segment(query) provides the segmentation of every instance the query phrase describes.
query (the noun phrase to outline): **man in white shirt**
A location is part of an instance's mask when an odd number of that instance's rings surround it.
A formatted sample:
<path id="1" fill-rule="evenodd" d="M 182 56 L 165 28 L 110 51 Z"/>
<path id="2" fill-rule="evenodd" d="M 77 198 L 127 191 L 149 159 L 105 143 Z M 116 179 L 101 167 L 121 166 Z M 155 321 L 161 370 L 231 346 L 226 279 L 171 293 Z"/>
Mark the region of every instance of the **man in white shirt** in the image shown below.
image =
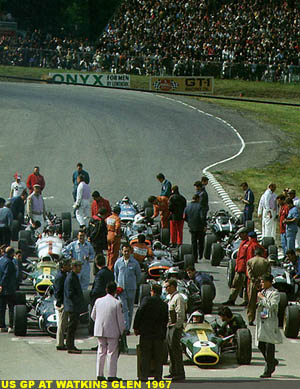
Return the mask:
<path id="1" fill-rule="evenodd" d="M 80 174 L 77 178 L 78 183 L 76 201 L 73 207 L 76 211 L 76 218 L 80 226 L 80 228 L 88 227 L 90 215 L 90 205 L 91 191 L 89 185 L 85 183 L 84 179 L 85 179 L 83 175 Z"/>
<path id="2" fill-rule="evenodd" d="M 11 188 L 9 198 L 18 197 L 16 196 L 21 196 L 21 195 L 26 188 L 27 188 L 25 183 L 21 181 L 21 176 L 16 173 L 14 177 L 15 177 L 15 181 L 11 184 Z"/>
<path id="3" fill-rule="evenodd" d="M 276 226 L 277 204 L 276 200 L 277 196 L 275 193 L 276 188 L 276 184 L 270 183 L 268 187 L 260 199 L 258 210 L 258 216 L 262 218 L 262 237 L 271 237 L 276 238 Z"/>

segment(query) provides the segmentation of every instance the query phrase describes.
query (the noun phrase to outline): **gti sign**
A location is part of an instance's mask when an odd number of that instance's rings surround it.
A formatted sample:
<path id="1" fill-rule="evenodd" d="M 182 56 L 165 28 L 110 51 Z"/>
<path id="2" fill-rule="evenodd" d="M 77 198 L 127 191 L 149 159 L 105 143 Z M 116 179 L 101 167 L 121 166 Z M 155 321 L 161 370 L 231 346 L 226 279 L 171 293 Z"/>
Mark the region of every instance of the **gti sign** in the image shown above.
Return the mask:
<path id="1" fill-rule="evenodd" d="M 122 74 L 100 74 L 78 73 L 49 73 L 50 78 L 55 82 L 59 83 L 88 85 L 94 86 L 107 87 L 126 88 L 130 88 L 130 75 Z"/>

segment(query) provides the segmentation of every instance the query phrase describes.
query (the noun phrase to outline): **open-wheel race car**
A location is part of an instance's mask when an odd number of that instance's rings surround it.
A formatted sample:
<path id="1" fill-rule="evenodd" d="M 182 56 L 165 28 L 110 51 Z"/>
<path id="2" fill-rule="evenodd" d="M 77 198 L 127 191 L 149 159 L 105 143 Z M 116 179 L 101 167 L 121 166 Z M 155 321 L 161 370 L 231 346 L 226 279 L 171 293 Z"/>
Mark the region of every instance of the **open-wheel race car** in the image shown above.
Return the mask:
<path id="1" fill-rule="evenodd" d="M 138 202 L 131 202 L 131 201 L 128 196 L 125 196 L 122 200 L 117 202 L 117 205 L 119 205 L 121 210 L 119 215 L 122 224 L 125 224 L 129 222 L 133 222 L 136 214 L 138 214 L 141 210 L 137 203 Z"/>
<path id="2" fill-rule="evenodd" d="M 225 337 L 222 337 L 217 334 L 216 325 L 212 326 L 209 322 L 205 321 L 201 323 L 193 323 L 193 313 L 184 329 L 181 341 L 184 352 L 191 361 L 199 367 L 212 366 L 218 363 L 223 354 L 228 353 L 235 353 L 238 364 L 250 364 L 252 356 L 252 339 L 250 331 L 246 328 L 238 329 L 236 333 Z"/>

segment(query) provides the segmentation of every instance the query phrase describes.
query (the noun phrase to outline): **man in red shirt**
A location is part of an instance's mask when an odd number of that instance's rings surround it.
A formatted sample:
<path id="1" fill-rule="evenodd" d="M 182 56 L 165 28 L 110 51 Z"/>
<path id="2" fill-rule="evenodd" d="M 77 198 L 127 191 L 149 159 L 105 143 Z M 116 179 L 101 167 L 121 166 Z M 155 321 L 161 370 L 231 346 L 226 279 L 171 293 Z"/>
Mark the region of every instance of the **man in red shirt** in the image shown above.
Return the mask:
<path id="1" fill-rule="evenodd" d="M 279 215 L 279 224 L 281 240 L 282 248 L 284 253 L 284 257 L 286 255 L 287 247 L 286 229 L 286 225 L 284 222 L 285 218 L 286 219 L 289 212 L 289 208 L 287 204 L 285 203 L 286 197 L 282 194 L 277 197 L 278 206 L 279 205 L 280 206 Z"/>
<path id="2" fill-rule="evenodd" d="M 101 216 L 105 219 L 112 214 L 110 204 L 108 200 L 100 196 L 100 194 L 98 191 L 94 191 L 92 194 L 93 199 L 94 199 L 92 203 L 91 210 L 92 214 L 92 218 L 96 220 L 100 220 L 99 214 L 99 210 L 105 208 L 106 210 L 106 214 Z"/>
<path id="3" fill-rule="evenodd" d="M 45 183 L 44 178 L 39 172 L 39 168 L 37 165 L 34 169 L 33 173 L 28 176 L 27 181 L 27 187 L 31 193 L 33 192 L 33 188 L 35 184 L 38 184 L 40 187 L 40 191 L 42 192 L 45 186 Z"/>
<path id="4" fill-rule="evenodd" d="M 266 258 L 267 256 L 267 252 L 263 246 L 257 241 L 257 234 L 253 231 L 252 231 L 248 233 L 249 242 L 249 246 L 247 252 L 247 261 L 255 256 L 255 250 L 258 246 L 259 247 L 263 250 L 263 257 Z"/>
<path id="5" fill-rule="evenodd" d="M 248 229 L 244 227 L 239 230 L 239 236 L 242 241 L 239 248 L 236 260 L 235 275 L 233 280 L 231 289 L 230 294 L 228 300 L 222 303 L 224 305 L 230 305 L 234 306 L 236 299 L 243 288 L 244 288 L 246 280 L 246 270 L 247 254 L 248 248 L 250 243 L 248 237 Z M 244 295 L 244 301 L 241 305 L 243 306 L 247 305 L 247 296 L 245 290 Z"/>

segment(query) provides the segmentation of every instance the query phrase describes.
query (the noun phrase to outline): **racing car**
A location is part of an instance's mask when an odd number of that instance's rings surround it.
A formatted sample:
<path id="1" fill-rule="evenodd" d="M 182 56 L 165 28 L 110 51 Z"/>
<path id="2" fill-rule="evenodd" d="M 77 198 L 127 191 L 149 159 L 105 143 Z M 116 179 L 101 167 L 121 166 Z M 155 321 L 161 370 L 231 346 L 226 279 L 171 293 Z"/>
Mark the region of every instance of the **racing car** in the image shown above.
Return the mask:
<path id="1" fill-rule="evenodd" d="M 252 356 L 252 338 L 249 329 L 244 328 L 238 329 L 235 334 L 224 337 L 219 337 L 210 322 L 205 321 L 201 322 L 194 322 L 195 314 L 194 312 L 190 317 L 184 329 L 181 341 L 184 351 L 188 358 L 195 364 L 200 367 L 213 366 L 217 364 L 224 353 L 231 352 L 235 352 L 238 364 L 250 364 Z"/>
<path id="2" fill-rule="evenodd" d="M 140 208 L 136 202 L 131 202 L 131 201 L 128 196 L 125 196 L 121 201 L 117 202 L 117 205 L 119 205 L 121 209 L 119 216 L 122 224 L 125 224 L 129 222 L 133 222 L 134 220 L 135 215 L 140 212 Z"/>

